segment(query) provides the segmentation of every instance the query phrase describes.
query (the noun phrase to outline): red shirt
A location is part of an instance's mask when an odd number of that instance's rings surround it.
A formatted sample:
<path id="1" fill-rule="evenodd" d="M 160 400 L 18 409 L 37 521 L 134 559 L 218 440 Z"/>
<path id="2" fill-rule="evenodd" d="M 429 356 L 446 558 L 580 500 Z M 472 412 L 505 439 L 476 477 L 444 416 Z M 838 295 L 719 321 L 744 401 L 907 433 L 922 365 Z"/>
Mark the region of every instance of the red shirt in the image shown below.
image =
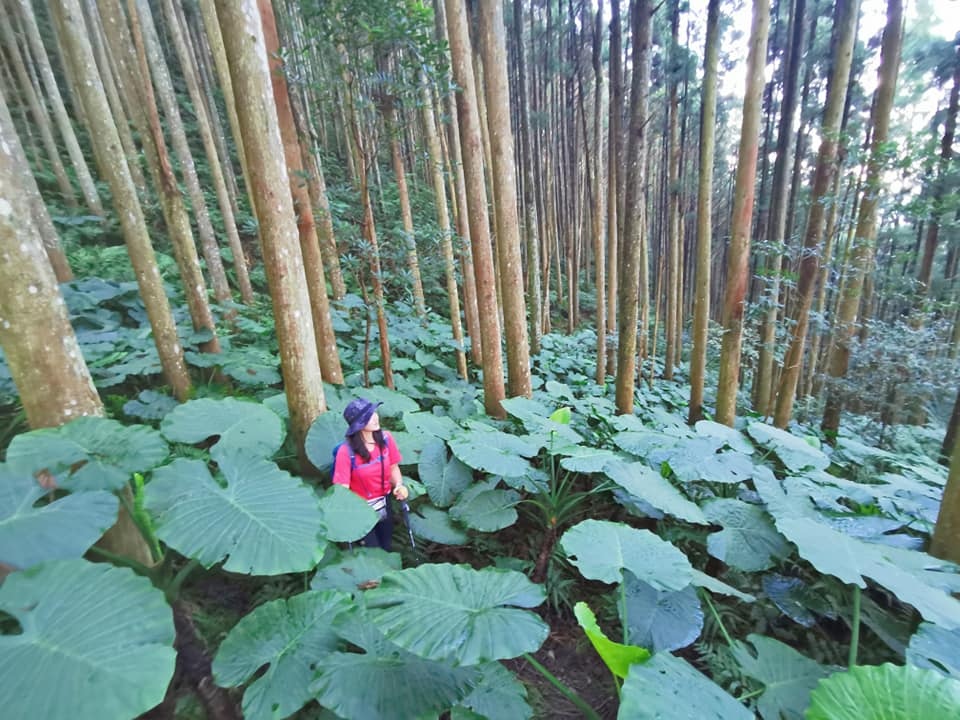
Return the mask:
<path id="1" fill-rule="evenodd" d="M 389 493 L 392 488 L 390 480 L 392 468 L 403 460 L 396 443 L 388 432 L 384 431 L 386 449 L 382 451 L 379 445 L 370 451 L 370 461 L 365 463 L 359 454 L 355 454 L 351 468 L 351 449 L 347 442 L 340 446 L 336 456 L 332 478 L 333 483 L 349 487 L 355 493 L 366 500 L 381 497 Z"/>

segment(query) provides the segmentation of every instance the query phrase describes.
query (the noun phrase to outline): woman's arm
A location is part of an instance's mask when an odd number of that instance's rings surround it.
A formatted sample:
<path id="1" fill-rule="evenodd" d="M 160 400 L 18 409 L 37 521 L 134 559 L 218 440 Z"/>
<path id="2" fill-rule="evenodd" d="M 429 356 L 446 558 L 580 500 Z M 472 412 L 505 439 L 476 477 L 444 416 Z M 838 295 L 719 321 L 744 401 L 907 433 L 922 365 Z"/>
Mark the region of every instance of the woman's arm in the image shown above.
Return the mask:
<path id="1" fill-rule="evenodd" d="M 393 489 L 393 493 L 397 500 L 404 501 L 408 496 L 408 490 L 403 483 L 400 468 L 398 464 L 394 464 L 391 468 L 390 475 L 390 482 Z"/>

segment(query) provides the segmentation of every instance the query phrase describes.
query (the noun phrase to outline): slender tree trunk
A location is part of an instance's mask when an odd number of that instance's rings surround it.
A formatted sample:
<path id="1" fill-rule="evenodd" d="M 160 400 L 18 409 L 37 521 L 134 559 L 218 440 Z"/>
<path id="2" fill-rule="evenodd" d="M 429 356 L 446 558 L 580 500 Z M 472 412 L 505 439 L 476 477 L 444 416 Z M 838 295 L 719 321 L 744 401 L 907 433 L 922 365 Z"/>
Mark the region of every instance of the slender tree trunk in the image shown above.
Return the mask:
<path id="1" fill-rule="evenodd" d="M 131 1 L 128 15 L 142 75 L 145 79 L 142 88 L 144 102 L 143 106 L 149 138 L 144 140 L 150 166 L 174 252 L 194 330 L 207 329 L 211 334 L 211 338 L 200 346 L 206 352 L 220 352 L 220 348 L 188 215 L 173 171 L 160 122 L 152 85 L 149 80 L 150 68 L 165 67 L 150 16 L 149 6 L 140 5 L 139 11 Z M 157 71 L 158 86 L 171 81 Z M 167 88 L 172 96 L 172 85 Z M 151 57 L 147 57 L 148 46 Z"/>
<path id="2" fill-rule="evenodd" d="M 496 198 L 497 244 L 503 303 L 504 331 L 507 350 L 509 395 L 529 397 L 531 393 L 530 360 L 522 268 L 513 139 L 510 121 L 510 110 L 504 22 L 501 2 L 481 3 L 479 7 L 480 42 L 483 59 L 492 160 L 493 193 Z"/>
<path id="3" fill-rule="evenodd" d="M 482 361 L 485 411 L 493 417 L 506 417 L 500 402 L 505 396 L 500 328 L 498 322 L 494 270 L 494 261 L 489 232 L 489 221 L 484 183 L 483 156 L 480 116 L 478 110 L 465 3 L 461 0 L 445 0 L 446 15 L 454 80 L 460 89 L 456 96 L 470 230 L 480 327 L 483 349 Z"/>
<path id="4" fill-rule="evenodd" d="M 100 168 L 110 187 L 116 211 L 152 329 L 165 379 L 170 385 L 176 398 L 183 401 L 190 396 L 192 389 L 176 327 L 157 266 L 143 214 L 102 85 L 99 77 L 78 0 L 63 0 L 54 7 L 63 31 L 65 61 L 72 64 L 78 76 L 80 97 L 91 123 L 91 141 Z"/>
<path id="5" fill-rule="evenodd" d="M 607 224 L 607 255 L 606 326 L 603 330 L 611 341 L 617 329 L 617 312 L 619 267 L 620 263 L 619 251 L 621 216 L 618 210 L 622 190 L 621 169 L 623 165 L 621 120 L 623 105 L 623 96 L 620 0 L 612 0 L 611 7 L 609 58 L 609 69 L 610 83 L 609 100 Z M 607 356 L 607 374 L 615 374 L 616 353 L 611 351 Z"/>
<path id="6" fill-rule="evenodd" d="M 271 294 L 285 390 L 290 413 L 291 427 L 304 466 L 309 468 L 303 450 L 303 441 L 313 420 L 326 409 L 316 341 L 311 320 L 311 309 L 292 200 L 276 108 L 271 93 L 270 69 L 256 0 L 218 0 L 216 9 L 237 104 L 237 114 L 250 173 L 249 192 L 257 211 L 266 274 Z"/>
<path id="7" fill-rule="evenodd" d="M 672 381 L 674 368 L 680 355 L 677 343 L 678 328 L 680 317 L 680 294 L 681 228 L 680 189 L 679 184 L 680 168 L 679 107 L 678 83 L 676 76 L 676 56 L 678 52 L 679 0 L 672 0 L 670 10 L 671 39 L 669 47 L 668 92 L 668 131 L 669 147 L 667 171 L 668 192 L 667 215 L 668 243 L 668 282 L 666 300 L 664 379 Z"/>
<path id="8" fill-rule="evenodd" d="M 722 341 L 717 396 L 716 420 L 732 427 L 735 420 L 741 358 L 744 302 L 748 283 L 751 220 L 754 203 L 756 169 L 762 107 L 763 75 L 770 19 L 770 5 L 764 0 L 754 0 L 741 133 L 738 156 L 727 263 L 726 282 L 722 318 L 724 333 Z"/>
<path id="9" fill-rule="evenodd" d="M 823 233 L 827 199 L 834 175 L 837 171 L 836 161 L 839 144 L 839 133 L 850 73 L 858 16 L 859 0 L 839 0 L 837 10 L 838 33 L 833 67 L 821 131 L 821 143 L 818 153 L 797 290 L 797 301 L 793 315 L 795 322 L 789 346 L 783 364 L 774 414 L 774 425 L 779 428 L 785 428 L 791 417 L 802 361 L 815 281 L 818 273 L 820 245 Z"/>
<path id="10" fill-rule="evenodd" d="M 690 365 L 690 378 L 691 388 L 688 421 L 691 425 L 703 418 L 703 402 L 710 308 L 711 266 L 712 249 L 711 224 L 712 180 L 714 160 L 717 93 L 717 72 L 719 49 L 719 0 L 709 0 L 704 57 L 704 73 L 702 91 L 700 127 L 698 195 L 697 200 L 695 299 L 693 329 L 693 346 Z"/>
<path id="11" fill-rule="evenodd" d="M 894 103 L 902 40 L 903 22 L 903 0 L 887 0 L 887 24 L 883 35 L 878 82 L 871 118 L 873 133 L 864 191 L 860 206 L 854 243 L 847 263 L 849 267 L 848 278 L 834 325 L 833 342 L 828 374 L 835 380 L 845 376 L 848 367 L 850 347 L 857 330 L 857 317 L 864 277 L 872 260 L 877 227 L 877 209 L 879 196 L 882 191 L 881 177 L 886 165 L 885 156 L 891 109 Z M 843 393 L 835 388 L 828 394 L 821 426 L 829 440 L 836 441 L 843 401 Z"/>
<path id="12" fill-rule="evenodd" d="M 183 22 L 171 0 L 163 0 L 163 7 L 169 30 L 196 118 L 199 135 L 203 144 L 226 235 L 233 259 L 234 269 L 243 302 L 249 304 L 253 302 L 253 293 L 243 249 L 236 226 L 236 221 L 219 154 L 214 139 L 210 120 L 201 90 L 193 52 L 188 45 L 188 39 Z M 181 159 L 200 231 L 201 246 L 211 278 L 215 296 L 220 304 L 232 300 L 219 249 L 216 242 L 213 229 L 188 147 L 184 146 L 177 156 L 190 158 L 188 163 Z M 174 141 L 177 142 L 177 124 L 175 120 L 172 124 Z M 194 193 L 198 193 L 199 197 L 194 199 Z"/>
<path id="13" fill-rule="evenodd" d="M 594 22 L 592 57 L 595 85 L 593 125 L 593 153 L 595 160 L 593 176 L 593 194 L 591 206 L 594 264 L 594 285 L 596 300 L 596 313 L 595 324 L 597 337 L 596 354 L 595 382 L 599 385 L 605 384 L 607 367 L 606 338 L 607 321 L 605 292 L 606 284 L 606 259 L 605 234 L 608 234 L 606 223 L 607 200 L 606 196 L 602 117 L 603 101 L 602 32 L 603 0 L 599 0 Z"/>
<path id="14" fill-rule="evenodd" d="M 651 29 L 651 9 L 648 0 L 634 0 L 631 5 L 631 22 L 633 30 L 633 74 L 631 86 L 631 105 L 629 127 L 629 139 L 626 157 L 625 200 L 626 216 L 624 220 L 622 269 L 622 276 L 619 288 L 618 333 L 619 338 L 616 383 L 616 405 L 618 414 L 632 414 L 637 370 L 637 334 L 638 304 L 640 293 L 649 294 L 647 283 L 641 284 L 641 264 L 645 265 L 644 246 L 646 239 L 646 216 L 642 200 L 646 181 L 645 172 L 645 148 L 647 140 L 647 95 L 649 88 Z"/>
<path id="15" fill-rule="evenodd" d="M 88 209 L 93 214 L 102 216 L 104 212 L 101 201 L 97 193 L 94 181 L 81 150 L 64 104 L 45 49 L 42 42 L 32 7 L 29 0 L 11 0 L 18 5 L 29 45 L 42 80 L 57 124 L 64 142 Z"/>
<path id="16" fill-rule="evenodd" d="M 960 433 L 954 442 L 948 478 L 935 527 L 932 535 L 929 553 L 934 556 L 956 563 L 960 563 Z"/>
<path id="17" fill-rule="evenodd" d="M 343 376 L 329 308 L 324 270 L 308 187 L 303 179 L 302 156 L 291 109 L 283 62 L 280 58 L 279 41 L 272 6 L 270 0 L 257 0 L 270 70 L 270 76 L 292 200 L 296 218 L 304 270 L 310 302 L 312 321 L 319 361 L 323 379 L 331 384 L 343 384 Z"/>

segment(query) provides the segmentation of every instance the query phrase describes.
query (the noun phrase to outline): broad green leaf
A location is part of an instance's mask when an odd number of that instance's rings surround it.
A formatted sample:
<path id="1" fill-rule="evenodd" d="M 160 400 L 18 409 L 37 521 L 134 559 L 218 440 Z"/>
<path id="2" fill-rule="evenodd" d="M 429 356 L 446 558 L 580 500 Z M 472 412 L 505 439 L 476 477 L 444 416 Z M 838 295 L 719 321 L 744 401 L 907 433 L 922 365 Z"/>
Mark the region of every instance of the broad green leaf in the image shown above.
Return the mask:
<path id="1" fill-rule="evenodd" d="M 172 548 L 208 567 L 225 560 L 224 570 L 243 574 L 270 575 L 310 570 L 322 557 L 323 543 L 317 536 L 321 520 L 318 500 L 312 489 L 260 456 L 233 450 L 222 452 L 219 464 L 225 482 L 223 486 L 211 476 L 205 462 L 180 459 L 155 471 L 152 480 L 145 488 L 146 507 L 154 518 L 157 536 Z"/>
<path id="2" fill-rule="evenodd" d="M 377 523 L 378 519 L 376 514 L 362 498 L 344 486 L 332 485 L 321 497 L 319 501 L 320 518 L 319 533 L 330 542 L 350 542 L 363 539 Z"/>
<path id="3" fill-rule="evenodd" d="M 585 578 L 610 583 L 617 583 L 623 580 L 622 570 L 627 569 L 638 578 L 658 589 L 667 590 L 681 590 L 691 583 L 692 569 L 685 555 L 675 547 L 649 531 L 637 529 L 618 523 L 590 519 L 583 521 L 569 529 L 560 540 L 562 549 Z"/>
<path id="4" fill-rule="evenodd" d="M 80 557 L 116 522 L 118 503 L 116 496 L 104 491 L 79 492 L 42 504 L 36 504 L 48 491 L 43 488 L 27 472 L 16 472 L 0 462 L 0 564 L 16 569 L 23 569 L 45 561 Z"/>
<path id="5" fill-rule="evenodd" d="M 330 590 L 305 592 L 288 599 L 282 598 L 264 603 L 240 620 L 221 643 L 212 667 L 215 681 L 222 687 L 238 687 L 267 665 L 267 671 L 259 675 L 243 692 L 243 717 L 247 720 L 257 720 L 287 717 L 297 711 L 312 698 L 309 688 L 314 676 L 314 668 L 323 656 L 337 649 L 339 639 L 331 628 L 334 618 L 353 604 L 348 594 Z"/>
<path id="6" fill-rule="evenodd" d="M 77 559 L 51 562 L 9 575 L 0 588 L 0 610 L 19 622 L 20 633 L 0 635 L 0 703 L 4 717 L 52 720 L 124 720 L 142 714 L 162 701 L 175 666 L 173 614 L 162 593 L 129 569 Z"/>
<path id="7" fill-rule="evenodd" d="M 379 401 L 385 404 L 378 411 L 381 416 L 392 418 L 401 414 L 418 412 L 420 408 L 416 402 L 405 395 L 381 385 L 363 389 L 356 394 L 376 402 Z"/>
<path id="8" fill-rule="evenodd" d="M 317 664 L 316 677 L 309 690 L 322 705 L 346 720 L 408 720 L 435 717 L 442 711 L 460 702 L 471 692 L 480 675 L 476 667 L 454 667 L 447 663 L 428 660 L 410 653 L 387 640 L 358 607 L 355 611 L 343 614 L 336 622 L 335 629 L 342 638 L 363 652 L 337 652 L 326 655 Z"/>
<path id="9" fill-rule="evenodd" d="M 935 670 L 949 677 L 960 680 L 960 629 L 948 630 L 934 624 L 925 622 L 920 625 L 917 631 L 911 638 L 906 653 L 908 663 L 918 667 Z"/>
<path id="10" fill-rule="evenodd" d="M 472 470 L 455 457 L 448 459 L 445 441 L 438 438 L 431 438 L 426 444 L 421 452 L 418 467 L 419 477 L 426 487 L 432 503 L 439 507 L 448 507 L 454 503 L 456 499 L 469 485 L 472 480 Z"/>
<path id="11" fill-rule="evenodd" d="M 808 720 L 936 720 L 960 717 L 960 681 L 948 678 L 936 672 L 909 666 L 888 665 L 855 667 L 846 672 L 837 673 L 821 681 L 811 695 L 811 703 L 804 717 Z"/>
<path id="12" fill-rule="evenodd" d="M 498 431 L 485 432 L 475 430 L 453 437 L 450 441 L 451 450 L 463 462 L 470 467 L 490 474 L 513 477 L 528 474 L 531 464 L 523 456 L 531 454 L 529 444 L 517 437 Z"/>
<path id="13" fill-rule="evenodd" d="M 425 434 L 415 434 L 402 431 L 391 431 L 393 438 L 401 452 L 402 457 L 401 466 L 408 466 L 417 464 L 424 445 L 432 439 L 432 436 Z"/>
<path id="14" fill-rule="evenodd" d="M 776 639 L 750 633 L 747 638 L 748 644 L 738 640 L 733 647 L 733 653 L 743 673 L 764 685 L 764 690 L 757 703 L 757 708 L 763 720 L 802 720 L 804 710 L 808 705 L 811 692 L 820 680 L 835 670 L 812 660 Z"/>
<path id="15" fill-rule="evenodd" d="M 574 608 L 575 615 L 580 626 L 584 631 L 596 651 L 611 672 L 618 678 L 625 678 L 631 665 L 647 660 L 650 656 L 650 652 L 646 648 L 633 645 L 626 645 L 610 640 L 598 625 L 594 614 L 587 604 L 583 602 L 577 602 Z"/>
<path id="16" fill-rule="evenodd" d="M 642 462 L 611 461 L 604 466 L 604 474 L 632 495 L 646 502 L 665 513 L 689 522 L 706 525 L 707 521 L 699 507 L 689 500 L 685 496 L 658 473 Z"/>
<path id="17" fill-rule="evenodd" d="M 286 394 L 281 392 L 277 394 L 267 397 L 262 400 L 263 405 L 267 407 L 285 421 L 289 421 L 289 409 Z M 329 397 L 327 397 L 328 405 L 329 412 Z"/>
<path id="18" fill-rule="evenodd" d="M 125 426 L 116 421 L 98 417 L 83 417 L 59 427 L 36 430 L 13 437 L 7 452 L 7 462 L 11 468 L 32 473 L 46 470 L 56 478 L 57 483 L 72 491 L 87 490 L 115 490 L 125 486 L 133 472 L 143 472 L 151 469 L 166 459 L 170 451 L 158 432 L 148 427 L 139 425 Z"/>
<path id="19" fill-rule="evenodd" d="M 220 437 L 210 449 L 211 456 L 219 462 L 221 456 L 230 451 L 241 449 L 266 458 L 272 457 L 282 445 L 285 433 L 282 421 L 274 412 L 261 404 L 228 398 L 217 400 L 207 398 L 190 401 L 180 406 L 167 415 L 161 424 L 161 431 L 167 439 L 176 442 L 196 444 L 215 436 Z"/>
<path id="20" fill-rule="evenodd" d="M 941 588 L 923 582 L 933 578 L 934 573 L 929 573 L 930 578 L 924 577 L 924 571 L 908 565 L 914 555 L 917 563 L 928 556 L 916 552 L 899 550 L 858 540 L 807 518 L 786 518 L 777 522 L 777 528 L 798 547 L 799 554 L 821 572 L 835 576 L 845 583 L 866 587 L 867 576 L 892 592 L 900 601 L 913 605 L 924 618 L 949 628 L 960 627 L 960 603 Z"/>
<path id="21" fill-rule="evenodd" d="M 427 505 L 417 507 L 415 512 L 411 511 L 409 518 L 412 529 L 415 535 L 429 541 L 447 545 L 462 545 L 467 542 L 468 536 L 463 530 L 452 522 L 446 511 Z"/>
<path id="22" fill-rule="evenodd" d="M 731 696 L 684 660 L 665 653 L 656 653 L 648 662 L 632 665 L 622 688 L 618 720 L 754 720 L 753 714 Z"/>
<path id="23" fill-rule="evenodd" d="M 491 489 L 463 498 L 449 510 L 452 518 L 461 522 L 468 527 L 483 532 L 494 532 L 513 525 L 518 517 L 515 507 L 520 501 L 520 495 L 515 490 Z"/>
<path id="24" fill-rule="evenodd" d="M 703 627 L 703 613 L 695 587 L 689 586 L 682 590 L 661 591 L 638 579 L 626 570 L 624 584 L 625 606 L 619 605 L 621 620 L 627 626 L 629 642 L 658 652 L 675 650 L 688 646 L 698 638 Z"/>
<path id="25" fill-rule="evenodd" d="M 343 442 L 346 425 L 340 414 L 329 411 L 318 416 L 310 426 L 304 444 L 306 455 L 314 467 L 326 472 L 331 472 L 333 461 L 333 451 L 337 444 Z"/>
<path id="26" fill-rule="evenodd" d="M 597 473 L 602 472 L 605 466 L 612 461 L 622 460 L 622 456 L 605 449 L 574 446 L 565 451 L 566 456 L 560 462 L 561 467 L 572 472 L 591 473 Z"/>
<path id="27" fill-rule="evenodd" d="M 368 615 L 390 640 L 407 650 L 427 659 L 448 661 L 455 665 L 471 665 L 513 657 L 537 650 L 546 638 L 549 628 L 537 615 L 525 609 L 535 607 L 544 601 L 544 588 L 530 582 L 524 575 L 513 571 L 493 569 L 475 570 L 464 565 L 430 564 L 384 575 L 380 585 L 366 594 Z"/>
<path id="28" fill-rule="evenodd" d="M 755 596 L 743 592 L 709 575 L 698 570 L 694 569 L 691 583 L 695 586 L 703 588 L 711 592 L 737 598 L 745 602 L 753 602 L 756 600 Z"/>
<path id="29" fill-rule="evenodd" d="M 534 713 L 527 701 L 527 688 L 516 677 L 499 662 L 479 666 L 480 676 L 475 688 L 462 702 L 462 707 L 471 709 L 478 717 L 490 720 L 528 720 Z M 455 714 L 459 708 L 454 708 Z"/>
<path id="30" fill-rule="evenodd" d="M 653 450 L 669 449 L 674 447 L 682 441 L 677 437 L 646 429 L 641 431 L 627 431 L 619 433 L 613 437 L 613 441 L 621 450 L 641 458 L 646 458 Z M 618 416 L 619 419 L 627 416 Z"/>
<path id="31" fill-rule="evenodd" d="M 177 400 L 171 396 L 151 390 L 142 390 L 136 398 L 127 402 L 123 406 L 123 411 L 127 416 L 149 420 L 160 420 L 178 405 Z"/>
<path id="32" fill-rule="evenodd" d="M 386 572 L 401 569 L 401 556 L 396 553 L 389 553 L 379 548 L 358 547 L 342 552 L 333 547 L 324 558 L 311 582 L 311 588 L 317 590 L 335 589 L 355 593 L 361 585 L 374 581 L 378 582 Z"/>
<path id="33" fill-rule="evenodd" d="M 712 459 L 723 444 L 722 439 L 706 437 L 697 437 L 678 440 L 677 444 L 666 454 L 666 461 L 678 481 L 685 482 L 692 482 L 702 479 L 704 472 L 704 468 Z"/>
<path id="34" fill-rule="evenodd" d="M 822 451 L 788 432 L 762 422 L 751 422 L 747 428 L 747 432 L 756 442 L 765 447 L 772 450 L 788 469 L 793 472 L 798 472 L 806 468 L 821 470 L 829 466 L 830 460 Z"/>
<path id="35" fill-rule="evenodd" d="M 774 565 L 778 559 L 785 557 L 790 553 L 789 543 L 776 530 L 767 512 L 760 507 L 732 499 L 720 499 L 708 503 L 704 508 L 705 516 L 714 524 L 720 525 L 725 529 L 707 536 L 707 548 L 710 555 L 744 572 L 752 572 L 766 569 Z"/>
<path id="36" fill-rule="evenodd" d="M 511 415 L 521 420 L 525 429 L 531 433 L 544 436 L 546 440 L 545 446 L 549 448 L 551 444 L 551 438 L 555 438 L 552 444 L 557 445 L 564 441 L 568 444 L 575 444 L 583 441 L 583 437 L 569 426 L 570 413 L 569 408 L 564 408 L 551 412 L 547 407 L 535 400 L 521 397 L 516 397 L 501 401 L 502 406 Z M 565 416 L 567 421 L 561 421 Z M 566 416 L 562 411 L 566 409 Z M 555 420 L 554 415 L 560 418 Z"/>
<path id="37" fill-rule="evenodd" d="M 752 444 L 740 431 L 723 424 L 707 420 L 700 420 L 694 425 L 697 435 L 704 437 L 711 437 L 720 439 L 732 449 L 741 453 L 748 455 L 754 453 L 754 448 Z"/>
<path id="38" fill-rule="evenodd" d="M 817 622 L 817 614 L 825 614 L 831 610 L 822 595 L 813 590 L 800 578 L 783 576 L 778 574 L 765 574 L 762 580 L 762 584 L 764 591 L 773 603 L 786 615 L 795 622 L 805 627 L 811 627 Z"/>
<path id="39" fill-rule="evenodd" d="M 403 416 L 403 424 L 408 433 L 432 436 L 447 440 L 451 438 L 461 428 L 450 417 L 438 415 L 428 412 L 405 412 Z"/>

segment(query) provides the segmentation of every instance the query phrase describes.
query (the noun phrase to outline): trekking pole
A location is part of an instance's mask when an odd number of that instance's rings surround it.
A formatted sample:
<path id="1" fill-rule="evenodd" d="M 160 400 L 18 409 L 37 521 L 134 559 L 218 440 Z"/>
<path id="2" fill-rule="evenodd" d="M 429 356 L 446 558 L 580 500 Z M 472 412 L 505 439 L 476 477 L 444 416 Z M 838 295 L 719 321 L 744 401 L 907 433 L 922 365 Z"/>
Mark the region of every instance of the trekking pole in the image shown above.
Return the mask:
<path id="1" fill-rule="evenodd" d="M 410 521 L 410 509 L 408 503 L 402 500 L 401 505 L 402 512 L 409 536 L 412 549 L 416 552 L 416 545 Z"/>

